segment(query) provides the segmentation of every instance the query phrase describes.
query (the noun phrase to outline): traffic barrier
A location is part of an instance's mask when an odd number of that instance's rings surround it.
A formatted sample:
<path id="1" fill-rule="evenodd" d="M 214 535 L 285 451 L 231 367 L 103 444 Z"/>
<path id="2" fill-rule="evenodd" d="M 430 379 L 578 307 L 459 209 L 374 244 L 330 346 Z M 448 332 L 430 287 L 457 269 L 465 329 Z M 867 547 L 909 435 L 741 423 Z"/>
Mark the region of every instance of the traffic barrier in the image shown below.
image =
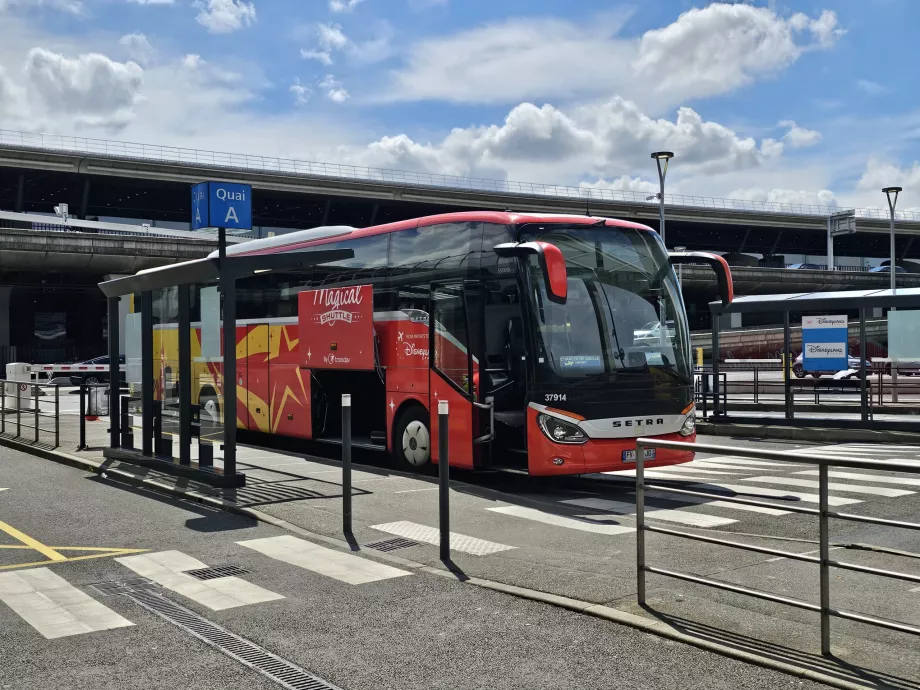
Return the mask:
<path id="1" fill-rule="evenodd" d="M 829 466 L 920 474 L 918 466 L 888 461 L 860 460 L 806 453 L 800 450 L 789 452 L 639 438 L 636 447 L 636 523 L 637 589 L 639 606 L 646 606 L 646 573 L 652 573 L 820 613 L 822 655 L 831 656 L 831 616 L 920 636 L 920 627 L 833 608 L 830 604 L 830 568 L 835 568 L 920 583 L 920 576 L 830 559 L 829 518 L 861 523 L 920 530 L 920 524 L 829 510 Z M 740 498 L 732 495 L 679 488 L 669 485 L 645 483 L 644 451 L 651 448 L 690 451 L 760 460 L 817 464 L 819 468 L 819 509 L 788 505 L 778 505 L 764 500 Z M 645 489 L 681 495 L 819 516 L 819 557 L 645 524 Z M 819 568 L 819 604 L 686 573 L 651 566 L 647 563 L 645 533 L 650 532 L 816 564 Z"/>
<path id="2" fill-rule="evenodd" d="M 27 443 L 38 444 L 42 441 L 42 433 L 53 437 L 53 449 L 60 446 L 60 386 L 53 384 L 26 383 L 18 380 L 1 379 L 0 384 L 0 434 L 8 435 Z M 39 400 L 40 396 L 48 396 L 47 390 L 53 390 L 52 412 L 43 412 Z M 53 419 L 53 427 L 42 427 L 42 419 Z M 15 412 L 15 427 L 11 420 L 7 420 L 7 414 Z M 24 429 L 32 432 L 28 440 L 23 435 Z"/>

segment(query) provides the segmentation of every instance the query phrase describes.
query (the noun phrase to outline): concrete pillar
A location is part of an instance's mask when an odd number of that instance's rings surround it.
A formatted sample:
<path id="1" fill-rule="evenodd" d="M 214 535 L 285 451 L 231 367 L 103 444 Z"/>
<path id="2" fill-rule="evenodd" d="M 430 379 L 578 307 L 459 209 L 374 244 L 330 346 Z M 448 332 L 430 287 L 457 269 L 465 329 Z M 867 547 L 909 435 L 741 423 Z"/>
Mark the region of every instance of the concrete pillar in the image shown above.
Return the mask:
<path id="1" fill-rule="evenodd" d="M 10 337 L 10 303 L 13 286 L 0 286 L 0 347 L 8 346 L 11 344 Z"/>

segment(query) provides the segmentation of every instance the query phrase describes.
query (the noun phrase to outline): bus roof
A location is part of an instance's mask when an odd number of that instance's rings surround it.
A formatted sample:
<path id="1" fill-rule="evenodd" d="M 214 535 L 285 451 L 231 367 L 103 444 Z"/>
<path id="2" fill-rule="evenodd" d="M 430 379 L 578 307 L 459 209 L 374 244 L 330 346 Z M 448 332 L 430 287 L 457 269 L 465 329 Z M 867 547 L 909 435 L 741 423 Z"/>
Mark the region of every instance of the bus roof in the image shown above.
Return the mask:
<path id="1" fill-rule="evenodd" d="M 269 254 L 295 250 L 324 243 L 333 237 L 339 239 L 350 239 L 451 222 L 482 222 L 509 225 L 531 223 L 556 223 L 592 225 L 604 220 L 607 227 L 619 227 L 654 232 L 650 227 L 635 222 L 609 218 L 570 214 L 498 212 L 494 211 L 468 211 L 433 215 L 358 229 L 345 226 L 326 227 L 294 232 L 275 237 L 249 241 L 227 249 L 228 255 L 250 255 Z M 210 257 L 218 256 L 216 251 Z"/>

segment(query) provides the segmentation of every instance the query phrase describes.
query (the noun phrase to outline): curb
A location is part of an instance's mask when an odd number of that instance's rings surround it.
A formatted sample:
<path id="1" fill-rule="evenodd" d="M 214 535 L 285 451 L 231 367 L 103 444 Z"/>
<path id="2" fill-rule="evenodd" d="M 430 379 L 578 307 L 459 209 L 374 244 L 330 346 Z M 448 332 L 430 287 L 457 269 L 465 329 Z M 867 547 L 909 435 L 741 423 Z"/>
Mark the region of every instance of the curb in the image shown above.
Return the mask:
<path id="1" fill-rule="evenodd" d="M 884 443 L 908 443 L 915 444 L 920 443 L 920 434 L 894 431 L 876 431 L 864 429 L 840 429 L 749 424 L 698 422 L 697 427 L 698 434 L 703 435 L 748 438 L 825 442 L 840 442 L 844 441 Z"/>
<path id="2" fill-rule="evenodd" d="M 449 578 L 462 583 L 520 598 L 592 616 L 747 663 L 845 690 L 866 690 L 877 685 L 863 685 L 699 638 L 682 633 L 662 621 L 655 621 L 630 613 L 602 605 L 475 577 L 460 578 L 451 571 L 419 563 L 389 554 L 355 549 L 346 541 L 317 534 L 269 514 L 195 491 L 176 488 L 151 479 L 141 478 L 117 468 L 104 468 L 102 463 L 77 457 L 64 452 L 34 447 L 0 437 L 0 446 L 12 449 L 65 465 L 97 474 L 104 472 L 129 484 L 143 487 L 179 498 L 205 504 L 259 521 L 345 551 L 361 551 L 362 555 L 396 564 L 422 572 Z"/>

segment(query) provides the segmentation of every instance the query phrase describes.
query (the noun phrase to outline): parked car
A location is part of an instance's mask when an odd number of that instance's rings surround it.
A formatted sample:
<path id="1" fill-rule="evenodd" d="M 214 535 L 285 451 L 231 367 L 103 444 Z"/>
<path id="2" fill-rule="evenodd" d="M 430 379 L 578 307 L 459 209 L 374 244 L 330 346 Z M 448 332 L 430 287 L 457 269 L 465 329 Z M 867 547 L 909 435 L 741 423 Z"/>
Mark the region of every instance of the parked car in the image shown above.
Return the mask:
<path id="1" fill-rule="evenodd" d="M 890 272 L 890 266 L 888 265 L 876 266 L 878 267 L 871 268 L 869 272 L 876 273 L 883 273 Z M 903 273 L 908 272 L 902 266 L 898 265 L 894 268 L 896 273 Z"/>
<path id="2" fill-rule="evenodd" d="M 635 330 L 633 334 L 633 341 L 634 345 L 646 345 L 653 346 L 658 343 L 661 337 L 661 326 L 660 322 L 654 321 L 647 324 L 641 329 Z M 675 333 L 673 320 L 667 320 L 664 334 L 667 340 L 673 338 Z"/>
<path id="3" fill-rule="evenodd" d="M 824 375 L 837 375 L 842 370 L 835 370 L 805 371 L 803 367 L 803 354 L 800 353 L 793 362 L 792 370 L 794 375 L 798 378 L 803 378 L 807 375 L 817 378 Z M 849 369 L 855 372 L 850 376 L 857 376 L 860 368 L 860 358 L 852 355 L 848 355 L 848 365 Z M 869 365 L 867 361 L 867 370 Z"/>
<path id="4" fill-rule="evenodd" d="M 107 382 L 111 379 L 108 371 L 93 371 L 79 372 L 71 372 L 70 379 L 71 385 L 77 386 L 85 384 L 90 385 Z M 109 356 L 106 355 L 76 363 L 71 366 L 90 365 L 107 365 L 111 362 Z M 124 378 L 124 372 L 125 356 L 121 354 L 120 361 L 122 378 Z"/>
<path id="5" fill-rule="evenodd" d="M 809 263 L 798 263 L 787 266 L 788 269 L 803 270 L 824 270 L 825 267 L 821 265 Z"/>

